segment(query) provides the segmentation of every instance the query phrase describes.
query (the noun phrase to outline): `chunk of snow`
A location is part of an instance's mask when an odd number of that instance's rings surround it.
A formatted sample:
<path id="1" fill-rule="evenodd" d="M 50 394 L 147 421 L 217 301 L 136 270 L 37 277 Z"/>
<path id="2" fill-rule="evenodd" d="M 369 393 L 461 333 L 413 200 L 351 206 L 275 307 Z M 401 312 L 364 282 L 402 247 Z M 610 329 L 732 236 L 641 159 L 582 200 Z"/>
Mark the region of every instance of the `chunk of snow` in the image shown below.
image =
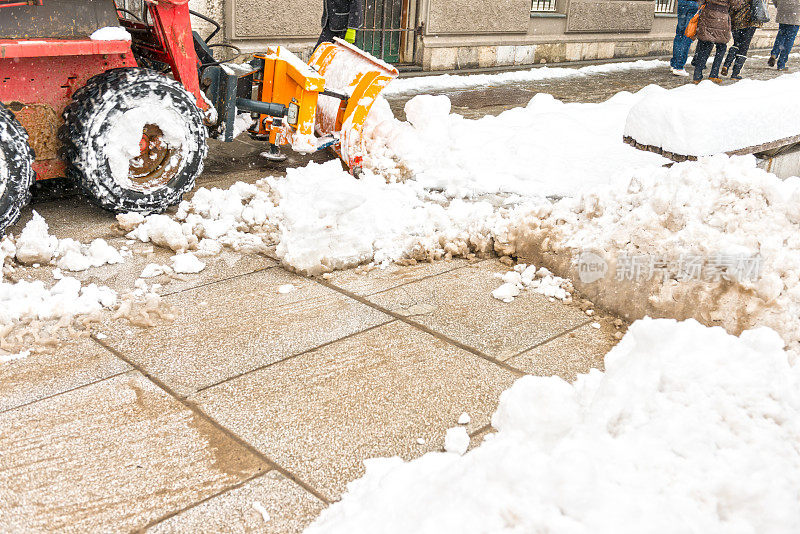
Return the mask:
<path id="1" fill-rule="evenodd" d="M 50 262 L 57 250 L 58 246 L 58 240 L 56 237 L 49 235 L 49 227 L 43 218 L 35 211 L 33 210 L 32 219 L 26 224 L 16 242 L 16 260 L 23 264 L 31 264 L 35 263 L 46 264 Z"/>
<path id="2" fill-rule="evenodd" d="M 172 268 L 175 273 L 179 273 L 192 274 L 200 272 L 206 268 L 206 264 L 200 260 L 192 253 L 181 253 L 171 257 L 172 263 Z"/>
<path id="3" fill-rule="evenodd" d="M 0 363 L 6 363 L 20 360 L 26 358 L 31 354 L 31 350 L 25 350 L 19 353 L 11 354 L 0 354 Z"/>
<path id="4" fill-rule="evenodd" d="M 512 302 L 521 292 L 521 291 L 517 284 L 511 283 L 505 283 L 502 285 L 493 291 L 492 290 L 492 295 L 495 299 L 500 300 L 506 303 Z"/>
<path id="5" fill-rule="evenodd" d="M 463 412 L 458 419 L 457 423 L 460 425 L 466 425 L 470 423 L 471 419 L 470 415 L 466 412 Z"/>
<path id="6" fill-rule="evenodd" d="M 448 429 L 446 433 L 444 447 L 445 451 L 462 455 L 467 451 L 470 441 L 469 435 L 464 427 L 455 427 Z"/>
<path id="7" fill-rule="evenodd" d="M 95 30 L 90 36 L 90 40 L 101 41 L 109 41 L 118 40 L 131 41 L 131 36 L 122 26 L 110 26 Z"/>
<path id="8" fill-rule="evenodd" d="M 269 513 L 260 501 L 254 501 L 252 504 L 253 509 L 257 511 L 261 516 L 262 520 L 265 522 L 269 522 L 271 518 Z"/>
<path id="9" fill-rule="evenodd" d="M 290 293 L 296 289 L 296 287 L 292 284 L 283 284 L 285 285 L 281 285 L 278 289 L 278 293 L 281 294 L 286 294 Z"/>

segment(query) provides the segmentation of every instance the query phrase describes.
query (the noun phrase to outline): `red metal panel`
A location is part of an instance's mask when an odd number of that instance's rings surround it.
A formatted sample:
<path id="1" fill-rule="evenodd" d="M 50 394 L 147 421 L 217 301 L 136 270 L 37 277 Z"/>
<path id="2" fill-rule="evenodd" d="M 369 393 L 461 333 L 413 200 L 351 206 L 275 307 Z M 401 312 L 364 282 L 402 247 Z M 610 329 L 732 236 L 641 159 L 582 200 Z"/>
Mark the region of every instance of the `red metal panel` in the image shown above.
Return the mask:
<path id="1" fill-rule="evenodd" d="M 130 42 L 123 40 L 108 41 L 80 40 L 75 39 L 69 40 L 44 39 L 36 40 L 18 40 L 0 39 L 0 59 L 13 58 L 24 58 L 70 56 L 80 56 L 110 54 L 131 54 Z"/>
<path id="2" fill-rule="evenodd" d="M 187 90 L 195 96 L 198 107 L 206 111 L 209 107 L 200 89 L 198 69 L 198 61 L 194 46 L 189 9 L 188 0 L 160 0 L 157 5 L 150 5 L 150 11 L 156 36 L 163 50 L 166 54 L 166 61 L 172 69 L 173 75 Z"/>
<path id="3" fill-rule="evenodd" d="M 43 5 L 42 0 L 26 0 L 22 1 L 10 0 L 0 0 L 0 8 L 9 7 L 14 7 L 34 5 L 39 5 L 37 6 Z"/>
<path id="4" fill-rule="evenodd" d="M 58 158 L 59 141 L 56 136 L 58 129 L 63 123 L 63 110 L 71 102 L 73 93 L 95 75 L 117 67 L 134 67 L 138 64 L 130 51 L 124 54 L 36 57 L 28 57 L 0 59 L 0 99 L 18 118 L 28 132 L 37 157 L 36 167 L 38 180 L 63 176 L 64 165 Z"/>

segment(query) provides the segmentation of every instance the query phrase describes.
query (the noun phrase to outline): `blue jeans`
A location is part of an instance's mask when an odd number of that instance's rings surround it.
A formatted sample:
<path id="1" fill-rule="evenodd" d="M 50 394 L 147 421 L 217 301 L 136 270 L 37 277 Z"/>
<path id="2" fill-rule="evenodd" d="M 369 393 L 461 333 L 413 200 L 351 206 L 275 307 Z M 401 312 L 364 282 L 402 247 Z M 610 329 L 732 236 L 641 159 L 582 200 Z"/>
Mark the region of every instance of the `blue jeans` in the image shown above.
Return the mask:
<path id="1" fill-rule="evenodd" d="M 673 44 L 673 55 L 670 62 L 670 66 L 677 69 L 683 69 L 688 58 L 688 54 L 692 41 L 691 39 L 685 36 L 685 31 L 691 18 L 695 15 L 699 8 L 698 2 L 691 0 L 678 0 L 677 14 L 678 18 L 676 33 Z"/>
<path id="2" fill-rule="evenodd" d="M 781 69 L 785 68 L 789 54 L 793 46 L 800 27 L 797 25 L 779 24 L 779 28 L 771 54 L 773 57 L 777 58 L 777 68 Z"/>

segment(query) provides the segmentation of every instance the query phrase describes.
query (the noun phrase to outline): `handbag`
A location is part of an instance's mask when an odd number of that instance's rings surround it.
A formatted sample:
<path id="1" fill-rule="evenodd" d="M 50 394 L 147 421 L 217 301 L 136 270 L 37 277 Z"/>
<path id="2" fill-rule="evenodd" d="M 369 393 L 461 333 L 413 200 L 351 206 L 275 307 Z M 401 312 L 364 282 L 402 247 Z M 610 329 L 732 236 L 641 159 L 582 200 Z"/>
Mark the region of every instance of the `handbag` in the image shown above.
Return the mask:
<path id="1" fill-rule="evenodd" d="M 767 8 L 766 0 L 751 0 L 751 10 L 752 18 L 755 22 L 762 23 L 766 23 L 770 21 L 770 17 Z"/>
<path id="2" fill-rule="evenodd" d="M 693 40 L 696 38 L 699 19 L 700 15 L 702 11 L 702 5 L 697 12 L 690 20 L 686 28 L 685 32 L 685 36 Z M 761 0 L 753 0 L 754 2 Z"/>

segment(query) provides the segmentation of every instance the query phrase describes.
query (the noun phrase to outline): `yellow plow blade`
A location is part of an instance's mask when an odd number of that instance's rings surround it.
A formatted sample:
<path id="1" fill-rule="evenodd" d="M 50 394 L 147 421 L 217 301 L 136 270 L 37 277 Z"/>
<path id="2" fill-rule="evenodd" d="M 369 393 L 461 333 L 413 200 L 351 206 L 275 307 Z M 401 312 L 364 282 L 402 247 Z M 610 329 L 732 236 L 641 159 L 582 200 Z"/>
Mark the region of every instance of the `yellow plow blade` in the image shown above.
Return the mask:
<path id="1" fill-rule="evenodd" d="M 340 143 L 334 147 L 342 160 L 355 175 L 362 167 L 365 149 L 362 134 L 364 123 L 376 98 L 393 79 L 398 76 L 398 71 L 393 67 L 350 44 L 337 38 L 334 43 L 323 43 L 316 50 L 309 63 L 325 80 L 325 91 L 336 93 L 338 96 L 328 96 L 321 92 L 317 105 L 315 130 L 318 136 L 331 135 L 340 139 Z"/>

